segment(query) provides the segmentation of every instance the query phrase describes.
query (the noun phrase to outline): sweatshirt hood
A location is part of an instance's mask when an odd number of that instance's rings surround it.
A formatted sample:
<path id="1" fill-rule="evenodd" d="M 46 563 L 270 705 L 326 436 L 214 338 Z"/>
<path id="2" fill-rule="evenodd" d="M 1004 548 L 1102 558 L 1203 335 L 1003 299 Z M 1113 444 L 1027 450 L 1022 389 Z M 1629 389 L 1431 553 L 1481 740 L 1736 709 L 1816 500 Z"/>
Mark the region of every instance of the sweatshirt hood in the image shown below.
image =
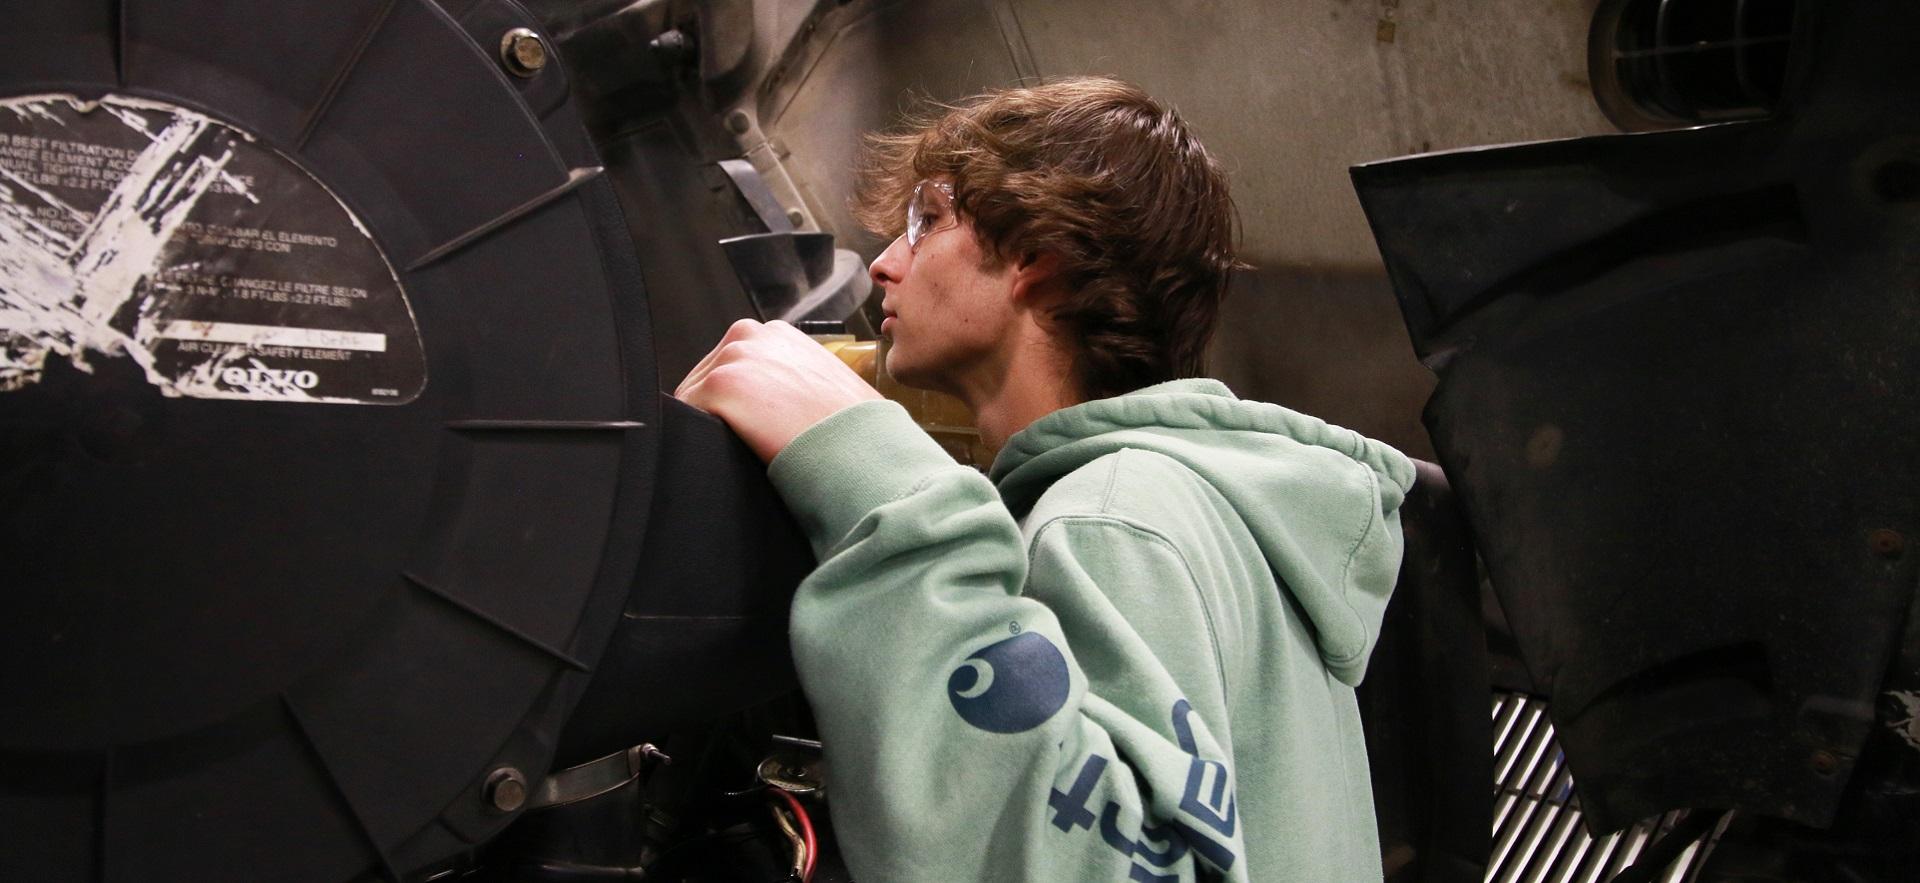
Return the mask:
<path id="1" fill-rule="evenodd" d="M 1350 686 L 1360 683 L 1398 573 L 1403 545 L 1398 510 L 1415 477 L 1412 462 L 1388 445 L 1277 405 L 1239 400 L 1223 383 L 1189 378 L 1148 387 L 1122 396 L 1085 403 L 1048 414 L 1014 436 L 997 457 L 989 474 L 1015 516 L 1023 516 L 1055 480 L 1099 457 L 1127 448 L 1154 451 L 1186 465 L 1223 496 L 1247 525 L 1280 583 L 1292 594 L 1312 624 L 1321 657 L 1335 675 Z"/>

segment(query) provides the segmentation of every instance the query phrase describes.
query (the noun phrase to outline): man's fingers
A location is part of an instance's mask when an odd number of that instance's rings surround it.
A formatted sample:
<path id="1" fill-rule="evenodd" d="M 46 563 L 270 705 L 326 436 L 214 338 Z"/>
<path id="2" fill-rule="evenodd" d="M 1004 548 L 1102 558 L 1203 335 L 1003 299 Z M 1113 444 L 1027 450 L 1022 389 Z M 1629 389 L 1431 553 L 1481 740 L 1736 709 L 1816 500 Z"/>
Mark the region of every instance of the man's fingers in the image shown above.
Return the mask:
<path id="1" fill-rule="evenodd" d="M 754 323 L 749 318 L 734 322 L 710 351 L 693 367 L 682 381 L 676 391 L 676 396 L 698 382 L 710 370 L 724 347 L 730 342 L 749 332 L 745 326 Z"/>
<path id="2" fill-rule="evenodd" d="M 722 343 L 715 346 L 700 363 L 695 366 L 683 380 L 676 391 L 676 397 L 683 397 L 701 384 L 719 363 L 723 349 L 728 345 Z"/>
<path id="3" fill-rule="evenodd" d="M 740 389 L 736 375 L 742 366 L 731 350 L 729 356 L 719 359 L 697 378 L 685 382 L 676 396 L 686 403 L 709 413 L 725 418 L 729 405 L 739 397 Z"/>
<path id="4" fill-rule="evenodd" d="M 719 359 L 723 350 L 731 343 L 750 338 L 763 327 L 758 321 L 751 319 L 740 319 L 733 323 L 721 339 L 689 372 L 676 388 L 675 397 L 684 399 L 686 393 L 709 373 Z"/>
<path id="5" fill-rule="evenodd" d="M 795 327 L 785 323 L 737 322 L 679 386 L 675 395 L 688 404 L 721 418 L 764 460 L 770 461 L 800 434 L 843 408 L 878 396 L 850 368 Z"/>
<path id="6" fill-rule="evenodd" d="M 743 318 L 733 322 L 723 336 L 721 342 L 722 344 L 739 340 L 750 339 L 768 326 L 756 320 L 749 318 Z"/>

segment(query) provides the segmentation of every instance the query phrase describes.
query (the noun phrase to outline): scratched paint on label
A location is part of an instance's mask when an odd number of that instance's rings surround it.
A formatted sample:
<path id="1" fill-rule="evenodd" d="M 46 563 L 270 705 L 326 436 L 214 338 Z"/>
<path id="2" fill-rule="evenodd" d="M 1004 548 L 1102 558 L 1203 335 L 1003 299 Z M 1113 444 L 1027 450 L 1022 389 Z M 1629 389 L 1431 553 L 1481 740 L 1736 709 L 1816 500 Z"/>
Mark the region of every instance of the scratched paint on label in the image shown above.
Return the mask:
<path id="1" fill-rule="evenodd" d="M 1895 705 L 1898 713 L 1888 724 L 1889 728 L 1910 747 L 1920 752 L 1920 692 L 1908 691 L 1892 691 L 1885 694 Z"/>
<path id="2" fill-rule="evenodd" d="M 417 397 L 427 382 L 424 355 L 414 316 L 395 272 L 361 224 L 329 190 L 291 160 L 236 128 L 175 105 L 117 96 L 87 102 L 70 95 L 39 95 L 0 100 L 0 393 L 29 388 L 59 361 L 90 373 L 98 359 L 131 358 L 164 396 L 323 403 L 402 404 Z"/>

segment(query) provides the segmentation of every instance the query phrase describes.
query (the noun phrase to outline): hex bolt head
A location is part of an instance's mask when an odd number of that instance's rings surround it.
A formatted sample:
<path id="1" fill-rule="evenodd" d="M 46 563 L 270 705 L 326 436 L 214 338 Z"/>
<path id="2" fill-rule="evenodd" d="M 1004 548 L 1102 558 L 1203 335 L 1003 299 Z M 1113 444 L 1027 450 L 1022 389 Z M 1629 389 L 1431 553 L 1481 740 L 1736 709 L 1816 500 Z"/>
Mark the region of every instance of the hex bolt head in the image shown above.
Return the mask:
<path id="1" fill-rule="evenodd" d="M 514 812 L 524 805 L 528 796 L 528 788 L 526 779 L 520 771 L 512 767 L 503 767 L 493 771 L 489 776 L 483 790 L 484 799 L 494 808 L 502 812 Z"/>
<path id="2" fill-rule="evenodd" d="M 649 47 L 668 61 L 679 61 L 688 58 L 692 53 L 693 46 L 686 34 L 678 29 L 665 31 L 649 42 Z"/>
<path id="3" fill-rule="evenodd" d="M 546 66 L 549 56 L 546 45 L 540 36 L 532 30 L 524 27 L 509 30 L 501 37 L 500 52 L 502 64 L 510 73 L 523 78 L 533 77 Z"/>

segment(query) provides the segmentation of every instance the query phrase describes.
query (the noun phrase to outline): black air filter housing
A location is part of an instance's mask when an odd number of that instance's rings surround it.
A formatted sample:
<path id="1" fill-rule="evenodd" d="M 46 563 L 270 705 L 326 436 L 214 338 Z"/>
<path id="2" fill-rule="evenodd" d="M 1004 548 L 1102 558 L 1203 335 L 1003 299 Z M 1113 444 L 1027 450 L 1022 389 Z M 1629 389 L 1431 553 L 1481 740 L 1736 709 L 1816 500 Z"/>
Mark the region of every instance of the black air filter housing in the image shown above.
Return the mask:
<path id="1" fill-rule="evenodd" d="M 616 628 L 639 562 L 656 468 L 660 411 L 645 296 L 617 202 L 582 131 L 559 63 L 522 78 L 502 67 L 502 35 L 535 23 L 511 3 L 414 0 L 8 2 L 0 15 L 0 250 L 0 554 L 6 570 L 0 645 L 0 874 L 10 880 L 340 880 L 408 875 L 462 852 L 508 823 L 514 801 L 488 784 L 545 772 L 562 725 Z"/>

